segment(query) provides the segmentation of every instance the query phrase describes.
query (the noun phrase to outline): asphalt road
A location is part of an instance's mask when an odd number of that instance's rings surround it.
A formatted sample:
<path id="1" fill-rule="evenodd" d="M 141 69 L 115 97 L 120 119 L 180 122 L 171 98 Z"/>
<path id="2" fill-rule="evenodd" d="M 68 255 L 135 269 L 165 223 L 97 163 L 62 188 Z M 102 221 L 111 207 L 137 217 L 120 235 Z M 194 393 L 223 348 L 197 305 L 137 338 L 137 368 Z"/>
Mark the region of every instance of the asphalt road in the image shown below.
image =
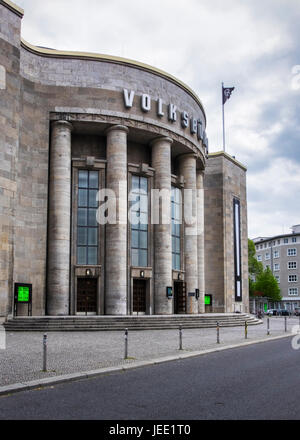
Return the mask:
<path id="1" fill-rule="evenodd" d="M 0 397 L 0 420 L 22 419 L 49 420 L 55 419 L 108 420 L 200 420 L 219 419 L 223 420 L 268 419 L 279 420 L 300 419 L 300 350 L 292 350 L 290 337 L 280 340 L 267 342 L 186 359 L 80 381 L 57 385 L 50 388 L 23 392 L 8 396 Z"/>

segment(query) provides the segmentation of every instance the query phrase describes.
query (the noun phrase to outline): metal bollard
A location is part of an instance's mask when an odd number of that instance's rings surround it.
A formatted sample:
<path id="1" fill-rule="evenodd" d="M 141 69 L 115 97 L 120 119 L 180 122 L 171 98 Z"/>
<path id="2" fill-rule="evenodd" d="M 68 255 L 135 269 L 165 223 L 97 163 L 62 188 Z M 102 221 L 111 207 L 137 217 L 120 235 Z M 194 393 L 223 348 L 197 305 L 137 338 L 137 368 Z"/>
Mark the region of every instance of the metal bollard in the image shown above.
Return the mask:
<path id="1" fill-rule="evenodd" d="M 128 330 L 126 327 L 125 332 L 125 350 L 124 359 L 127 359 L 128 357 Z"/>
<path id="2" fill-rule="evenodd" d="M 287 318 L 285 315 L 284 319 L 285 317 L 284 321 L 285 319 L 285 332 L 287 332 Z"/>
<path id="3" fill-rule="evenodd" d="M 43 372 L 46 372 L 47 370 L 47 334 L 44 334 L 43 337 Z"/>
<path id="4" fill-rule="evenodd" d="M 270 325 L 269 316 L 267 319 L 267 335 L 270 335 Z"/>
<path id="5" fill-rule="evenodd" d="M 179 350 L 180 350 L 184 349 L 182 347 L 182 325 L 179 325 Z"/>
<path id="6" fill-rule="evenodd" d="M 245 322 L 245 339 L 247 339 L 248 329 L 248 324 L 246 320 Z"/>
<path id="7" fill-rule="evenodd" d="M 219 345 L 220 341 L 219 335 L 219 331 L 220 325 L 219 327 L 219 322 L 217 322 L 217 342 Z"/>

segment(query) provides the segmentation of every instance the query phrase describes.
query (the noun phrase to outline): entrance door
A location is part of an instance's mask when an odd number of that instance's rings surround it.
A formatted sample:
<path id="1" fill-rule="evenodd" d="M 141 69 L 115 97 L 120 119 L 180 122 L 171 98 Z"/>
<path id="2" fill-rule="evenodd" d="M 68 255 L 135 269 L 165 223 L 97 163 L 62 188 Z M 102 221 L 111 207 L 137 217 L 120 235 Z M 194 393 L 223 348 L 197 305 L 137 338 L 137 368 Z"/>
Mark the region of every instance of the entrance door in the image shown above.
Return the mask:
<path id="1" fill-rule="evenodd" d="M 77 312 L 83 312 L 87 315 L 89 313 L 97 313 L 97 278 L 77 278 Z"/>
<path id="2" fill-rule="evenodd" d="M 186 312 L 186 283 L 182 281 L 175 281 L 174 284 L 174 313 L 177 314 L 185 314 Z"/>
<path id="3" fill-rule="evenodd" d="M 146 313 L 146 280 L 137 279 L 133 279 L 133 312 L 136 313 Z"/>

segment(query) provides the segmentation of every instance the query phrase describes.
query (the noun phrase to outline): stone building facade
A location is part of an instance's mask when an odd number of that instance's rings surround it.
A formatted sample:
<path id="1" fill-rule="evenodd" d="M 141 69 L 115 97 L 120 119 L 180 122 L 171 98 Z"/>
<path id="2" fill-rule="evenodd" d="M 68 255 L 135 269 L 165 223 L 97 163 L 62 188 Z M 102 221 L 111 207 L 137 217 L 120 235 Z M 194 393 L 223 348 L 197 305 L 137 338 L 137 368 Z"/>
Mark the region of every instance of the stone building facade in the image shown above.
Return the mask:
<path id="1" fill-rule="evenodd" d="M 82 313 L 121 315 L 138 313 L 158 314 L 248 311 L 246 169 L 226 153 L 208 154 L 205 113 L 201 101 L 189 87 L 169 74 L 144 64 L 116 57 L 85 53 L 63 52 L 33 46 L 21 39 L 22 10 L 9 0 L 0 0 L 0 241 L 0 317 L 14 314 L 16 282 L 32 285 L 32 315 L 72 315 Z M 101 222 L 100 217 L 115 208 L 115 221 Z M 160 208 L 159 221 L 151 221 L 157 204 Z M 18 304 L 18 314 L 28 313 L 25 304 Z M 136 223 L 127 220 L 131 215 L 141 219 Z M 161 191 L 158 203 L 152 190 Z M 170 215 L 170 222 L 164 222 L 164 214 Z"/>
<path id="2" fill-rule="evenodd" d="M 292 232 L 289 234 L 285 234 L 268 237 L 259 237 L 253 239 L 256 250 L 256 258 L 263 264 L 264 270 L 268 267 L 271 270 L 279 285 L 282 297 L 281 301 L 276 302 L 268 301 L 269 308 L 285 309 L 293 313 L 296 308 L 300 308 L 300 225 L 295 225 L 291 227 Z"/>

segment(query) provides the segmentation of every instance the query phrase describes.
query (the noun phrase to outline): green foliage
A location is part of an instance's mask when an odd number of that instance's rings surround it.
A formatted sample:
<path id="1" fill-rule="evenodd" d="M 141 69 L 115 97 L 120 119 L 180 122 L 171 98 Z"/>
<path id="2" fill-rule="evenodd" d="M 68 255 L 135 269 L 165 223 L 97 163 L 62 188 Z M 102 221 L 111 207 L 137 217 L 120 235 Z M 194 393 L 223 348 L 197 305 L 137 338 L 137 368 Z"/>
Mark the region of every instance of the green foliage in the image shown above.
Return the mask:
<path id="1" fill-rule="evenodd" d="M 282 298 L 278 284 L 276 279 L 273 275 L 269 267 L 268 269 L 268 266 L 265 270 L 257 275 L 256 281 L 254 284 L 254 291 L 258 291 L 263 293 L 263 296 L 267 297 L 275 301 L 280 301 Z"/>
<path id="2" fill-rule="evenodd" d="M 263 264 L 256 259 L 255 254 L 256 254 L 255 245 L 253 241 L 249 239 L 248 240 L 248 265 L 249 275 L 252 276 L 256 277 L 261 273 L 263 272 Z"/>
<path id="3" fill-rule="evenodd" d="M 263 272 L 263 266 L 261 262 L 258 262 L 255 256 L 256 252 L 255 245 L 253 241 L 249 239 L 248 240 L 248 261 L 249 283 L 249 296 L 253 296 L 254 292 L 257 290 L 255 286 L 255 280 L 259 274 Z"/>
<path id="4" fill-rule="evenodd" d="M 249 295 L 252 296 L 254 295 L 255 289 L 255 283 L 250 277 L 249 280 Z"/>
<path id="5" fill-rule="evenodd" d="M 282 297 L 281 296 L 279 287 L 276 279 L 269 268 L 263 269 L 263 264 L 256 259 L 255 254 L 256 254 L 255 245 L 253 241 L 249 239 L 248 242 L 248 251 L 249 285 L 249 292 L 250 296 L 253 296 L 255 291 L 261 292 L 264 296 L 274 300 L 275 301 L 280 301 Z"/>

